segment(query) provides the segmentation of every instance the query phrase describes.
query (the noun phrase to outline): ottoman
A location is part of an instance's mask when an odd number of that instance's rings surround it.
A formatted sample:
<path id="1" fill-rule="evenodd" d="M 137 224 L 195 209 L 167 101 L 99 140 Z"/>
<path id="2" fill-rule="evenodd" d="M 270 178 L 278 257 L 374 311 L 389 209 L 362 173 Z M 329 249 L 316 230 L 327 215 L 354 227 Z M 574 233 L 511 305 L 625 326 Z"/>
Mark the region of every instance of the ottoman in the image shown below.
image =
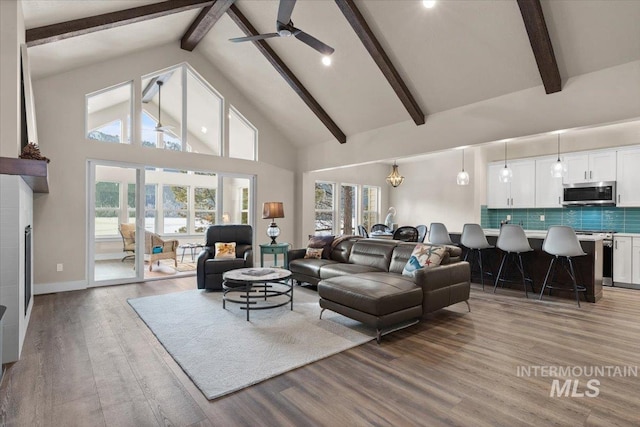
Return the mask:
<path id="1" fill-rule="evenodd" d="M 319 303 L 322 308 L 320 319 L 325 309 L 333 311 L 376 328 L 378 344 L 383 335 L 417 323 L 422 315 L 422 289 L 410 279 L 400 275 L 380 272 L 341 276 L 320 281 L 317 286 L 320 299 Z"/>

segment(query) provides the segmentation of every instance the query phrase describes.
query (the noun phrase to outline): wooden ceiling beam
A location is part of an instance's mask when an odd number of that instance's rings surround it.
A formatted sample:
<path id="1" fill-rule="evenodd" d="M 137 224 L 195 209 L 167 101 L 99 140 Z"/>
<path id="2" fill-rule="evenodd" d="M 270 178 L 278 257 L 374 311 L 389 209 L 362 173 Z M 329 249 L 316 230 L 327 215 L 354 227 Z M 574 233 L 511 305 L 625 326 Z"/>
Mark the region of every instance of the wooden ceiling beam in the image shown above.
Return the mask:
<path id="1" fill-rule="evenodd" d="M 562 90 L 562 83 L 556 59 L 544 17 L 540 0 L 517 0 L 518 4 L 540 74 L 547 94 L 558 92 Z"/>
<path id="2" fill-rule="evenodd" d="M 94 32 L 144 21 L 186 11 L 193 9 L 211 6 L 215 0 L 169 0 L 160 3 L 156 3 L 109 13 L 73 20 L 26 30 L 26 43 L 28 47 L 32 47 Z"/>
<path id="3" fill-rule="evenodd" d="M 416 124 L 421 125 L 425 123 L 425 116 L 418 104 L 374 34 L 359 10 L 353 0 L 335 0 L 338 6 L 349 23 L 377 65 Z"/>
<path id="4" fill-rule="evenodd" d="M 236 0 L 216 0 L 213 4 L 203 9 L 183 36 L 181 40 L 181 48 L 188 51 L 193 51 L 198 44 L 214 26 L 221 16 L 225 14 L 228 9 Z"/>
<path id="5" fill-rule="evenodd" d="M 263 40 L 252 41 L 258 49 L 272 65 L 281 76 L 300 97 L 321 121 L 330 131 L 340 143 L 346 143 L 346 136 L 324 110 L 282 60 L 268 44 Z M 260 34 L 240 11 L 236 5 L 231 5 L 227 12 L 232 19 L 247 36 L 254 36 Z"/>

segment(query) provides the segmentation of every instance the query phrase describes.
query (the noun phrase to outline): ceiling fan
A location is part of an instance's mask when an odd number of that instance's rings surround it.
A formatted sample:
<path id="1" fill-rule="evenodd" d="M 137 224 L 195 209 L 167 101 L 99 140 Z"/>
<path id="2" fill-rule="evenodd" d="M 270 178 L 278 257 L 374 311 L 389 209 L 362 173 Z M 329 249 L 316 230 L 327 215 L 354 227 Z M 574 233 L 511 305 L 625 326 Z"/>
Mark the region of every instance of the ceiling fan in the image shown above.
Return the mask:
<path id="1" fill-rule="evenodd" d="M 174 128 L 171 126 L 163 126 L 161 123 L 161 88 L 163 84 L 162 80 L 157 80 L 156 83 L 158 86 L 158 121 L 155 127 L 155 131 L 158 132 L 163 132 L 172 130 Z"/>
<path id="2" fill-rule="evenodd" d="M 305 32 L 293 26 L 293 22 L 290 19 L 296 0 L 280 0 L 276 25 L 277 32 L 245 37 L 242 37 L 230 39 L 231 42 L 237 42 L 254 41 L 277 37 L 288 37 L 293 36 L 304 43 L 321 53 L 328 56 L 334 52 L 334 49 Z"/>

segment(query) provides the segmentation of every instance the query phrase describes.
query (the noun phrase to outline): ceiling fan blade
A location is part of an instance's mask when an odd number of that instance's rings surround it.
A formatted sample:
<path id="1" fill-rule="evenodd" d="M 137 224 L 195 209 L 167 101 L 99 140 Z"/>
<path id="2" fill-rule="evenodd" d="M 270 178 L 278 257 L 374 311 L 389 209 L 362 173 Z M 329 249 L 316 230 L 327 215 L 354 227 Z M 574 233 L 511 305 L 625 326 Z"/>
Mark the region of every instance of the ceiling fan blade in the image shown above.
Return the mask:
<path id="1" fill-rule="evenodd" d="M 298 39 L 321 53 L 325 55 L 331 55 L 334 51 L 334 49 L 312 36 L 297 28 L 293 35 Z"/>
<path id="2" fill-rule="evenodd" d="M 279 33 L 266 33 L 268 34 L 264 34 L 253 36 L 241 37 L 229 39 L 229 41 L 233 42 L 237 42 L 256 41 L 275 37 L 279 37 Z"/>
<path id="3" fill-rule="evenodd" d="M 289 23 L 291 19 L 292 12 L 296 2 L 296 0 L 280 0 L 277 18 L 277 21 L 285 25 Z"/>

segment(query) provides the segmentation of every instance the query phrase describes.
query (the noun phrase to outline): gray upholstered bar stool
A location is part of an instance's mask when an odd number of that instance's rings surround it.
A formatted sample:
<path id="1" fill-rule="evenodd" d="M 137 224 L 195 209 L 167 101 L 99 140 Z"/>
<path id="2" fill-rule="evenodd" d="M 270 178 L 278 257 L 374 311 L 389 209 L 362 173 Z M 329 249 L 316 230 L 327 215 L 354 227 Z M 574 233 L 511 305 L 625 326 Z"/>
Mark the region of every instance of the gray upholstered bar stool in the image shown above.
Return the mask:
<path id="1" fill-rule="evenodd" d="M 588 255 L 582 249 L 581 245 L 573 228 L 566 226 L 550 226 L 542 246 L 542 250 L 553 256 L 541 291 L 539 299 L 542 299 L 545 289 L 574 290 L 578 308 L 580 305 L 579 292 L 586 292 L 586 288 L 577 284 L 575 271 L 572 259 L 575 257 Z M 565 270 L 571 278 L 573 287 L 559 286 L 552 284 L 556 271 L 556 261 L 563 265 Z"/>
<path id="2" fill-rule="evenodd" d="M 431 223 L 429 229 L 428 234 L 428 238 L 429 242 L 433 244 L 454 245 L 450 238 L 448 231 L 445 225 L 441 223 Z"/>
<path id="3" fill-rule="evenodd" d="M 528 298 L 527 281 L 531 286 L 532 291 L 535 292 L 532 278 L 526 277 L 522 260 L 522 253 L 533 251 L 521 226 L 514 224 L 505 224 L 501 227 L 496 246 L 504 252 L 498 273 L 495 281 L 494 292 L 495 293 L 497 286 L 500 281 L 508 281 L 500 276 L 506 271 L 504 268 L 506 260 L 510 258 L 519 270 L 524 288 L 526 297 Z"/>
<path id="4" fill-rule="evenodd" d="M 471 256 L 478 265 L 480 270 L 481 281 L 483 290 L 484 290 L 484 279 L 485 273 L 491 276 L 492 275 L 491 271 L 485 271 L 482 258 L 482 250 L 485 249 L 494 248 L 494 246 L 490 245 L 487 240 L 483 230 L 479 224 L 464 224 L 460 243 L 468 249 L 463 260 L 467 261 Z M 474 263 L 470 262 L 472 271 Z"/>

